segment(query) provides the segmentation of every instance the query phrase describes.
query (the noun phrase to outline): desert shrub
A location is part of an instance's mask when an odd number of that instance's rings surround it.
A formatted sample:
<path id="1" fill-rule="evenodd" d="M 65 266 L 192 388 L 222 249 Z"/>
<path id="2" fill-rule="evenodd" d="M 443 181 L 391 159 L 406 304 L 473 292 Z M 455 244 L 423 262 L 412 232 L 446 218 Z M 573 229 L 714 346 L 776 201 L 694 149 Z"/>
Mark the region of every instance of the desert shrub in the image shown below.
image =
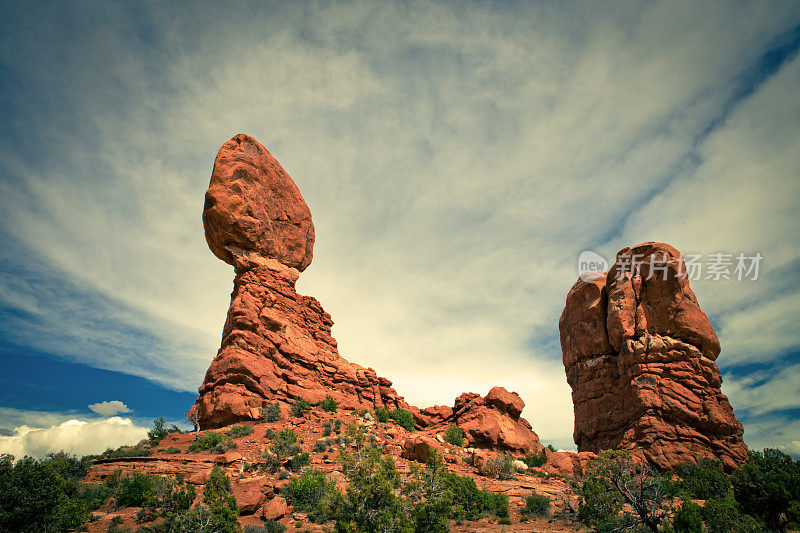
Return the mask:
<path id="1" fill-rule="evenodd" d="M 153 474 L 138 472 L 133 472 L 131 475 L 121 478 L 116 493 L 116 502 L 119 507 L 143 507 L 155 496 L 156 490 L 159 480 L 159 476 Z"/>
<path id="2" fill-rule="evenodd" d="M 707 527 L 708 533 L 754 533 L 764 531 L 763 526 L 754 518 L 741 512 L 737 503 L 731 496 L 721 499 L 714 499 L 706 501 L 701 510 L 701 516 Z"/>
<path id="3" fill-rule="evenodd" d="M 304 469 L 301 475 L 293 478 L 289 481 L 282 492 L 288 501 L 295 509 L 307 512 L 312 521 L 323 521 L 333 516 L 333 509 L 338 503 L 341 494 L 334 484 L 328 482 L 323 471 L 312 469 Z"/>
<path id="4" fill-rule="evenodd" d="M 461 428 L 454 424 L 450 424 L 445 433 L 445 441 L 450 444 L 458 446 L 462 446 L 465 436 L 464 432 Z"/>
<path id="5" fill-rule="evenodd" d="M 766 449 L 761 452 L 750 452 L 748 461 L 733 473 L 731 479 L 735 498 L 743 512 L 763 521 L 767 529 L 774 531 L 784 531 L 788 525 L 800 522 L 800 462 L 796 462 L 789 456 L 775 449 Z"/>
<path id="6" fill-rule="evenodd" d="M 310 454 L 307 452 L 302 452 L 297 454 L 292 458 L 291 463 L 291 468 L 296 471 L 305 466 L 308 466 L 310 463 Z"/>
<path id="7" fill-rule="evenodd" d="M 692 498 L 705 500 L 712 499 L 723 499 L 728 495 L 731 485 L 728 475 L 724 472 L 720 463 L 715 460 L 704 458 L 693 464 L 686 464 L 678 466 L 676 470 L 681 479 L 678 485 L 679 491 Z"/>
<path id="8" fill-rule="evenodd" d="M 330 445 L 328 440 L 324 439 L 320 439 L 315 442 L 315 443 L 313 447 L 313 451 L 317 453 L 319 453 L 327 451 Z"/>
<path id="9" fill-rule="evenodd" d="M 393 459 L 389 456 L 381 456 L 380 452 L 371 448 L 364 448 L 355 451 L 343 450 L 339 457 L 349 482 L 345 493 L 335 500 L 332 514 L 336 522 L 336 532 L 355 531 L 386 531 L 409 532 L 413 531 L 413 521 L 408 505 L 397 493 L 401 485 L 400 477 Z"/>
<path id="10" fill-rule="evenodd" d="M 502 453 L 504 454 L 499 454 L 494 457 L 492 465 L 493 472 L 498 479 L 512 479 L 516 473 L 516 470 L 514 466 L 514 457 L 508 453 Z"/>
<path id="11" fill-rule="evenodd" d="M 540 454 L 527 454 L 520 459 L 530 468 L 535 467 L 540 467 L 546 462 L 547 456 L 543 450 Z"/>
<path id="12" fill-rule="evenodd" d="M 413 431 L 415 428 L 415 422 L 413 416 L 409 411 L 400 408 L 396 408 L 390 412 L 390 418 L 394 420 L 397 424 L 404 428 L 408 431 Z"/>
<path id="13" fill-rule="evenodd" d="M 550 499 L 543 495 L 538 494 L 534 492 L 526 498 L 524 507 L 521 512 L 526 515 L 547 516 L 550 505 Z"/>
<path id="14" fill-rule="evenodd" d="M 223 453 L 232 447 L 230 439 L 227 435 L 211 431 L 206 431 L 197 436 L 195 441 L 187 448 L 188 452 L 196 452 L 206 450 L 212 451 L 214 453 Z"/>
<path id="15" fill-rule="evenodd" d="M 153 427 L 149 430 L 147 435 L 149 440 L 152 445 L 156 445 L 168 435 L 172 433 L 179 433 L 180 429 L 174 424 L 169 427 L 166 426 L 166 420 L 162 417 L 160 417 L 156 419 L 155 418 Z"/>
<path id="16" fill-rule="evenodd" d="M 273 429 L 269 428 L 268 427 L 265 431 L 265 436 L 264 434 L 265 439 L 270 440 L 272 440 L 275 436 L 275 432 Z"/>
<path id="17" fill-rule="evenodd" d="M 551 452 L 556 452 L 557 450 L 552 444 L 548 444 L 547 447 Z"/>
<path id="18" fill-rule="evenodd" d="M 182 451 L 180 449 L 174 446 L 171 446 L 163 450 L 163 453 L 170 454 L 174 454 L 179 453 Z"/>
<path id="19" fill-rule="evenodd" d="M 388 422 L 390 418 L 390 411 L 385 408 L 380 407 L 375 409 L 375 414 L 376 420 L 379 422 L 384 423 Z"/>
<path id="20" fill-rule="evenodd" d="M 668 504 L 666 484 L 661 476 L 654 473 L 646 466 L 635 463 L 627 450 L 605 450 L 590 462 L 587 475 L 581 486 L 582 501 L 579 507 L 579 518 L 599 531 L 621 530 L 629 528 L 643 527 L 657 533 L 662 522 L 671 512 Z M 624 504 L 628 504 L 632 510 L 621 512 Z"/>
<path id="21" fill-rule="evenodd" d="M 262 418 L 265 422 L 274 422 L 280 419 L 281 414 L 280 403 L 276 401 L 265 408 L 261 408 L 260 411 Z"/>
<path id="22" fill-rule="evenodd" d="M 339 404 L 332 396 L 327 395 L 321 403 L 321 408 L 327 412 L 334 413 L 338 410 Z"/>
<path id="23" fill-rule="evenodd" d="M 307 412 L 311 409 L 311 404 L 306 400 L 301 398 L 297 398 L 291 405 L 290 412 L 291 412 L 291 416 L 300 418 L 304 417 Z"/>
<path id="24" fill-rule="evenodd" d="M 284 429 L 274 434 L 269 450 L 262 456 L 266 466 L 270 471 L 275 472 L 285 463 L 287 459 L 301 453 L 302 449 L 298 442 L 298 438 L 295 432 L 290 429 Z M 299 459 L 301 464 L 304 459 Z"/>
<path id="25" fill-rule="evenodd" d="M 332 434 L 333 426 L 333 420 L 326 420 L 323 424 L 323 437 L 327 437 L 331 435 Z"/>
<path id="26" fill-rule="evenodd" d="M 0 456 L 0 531 L 39 532 L 49 533 L 82 526 L 89 518 L 90 514 L 87 502 L 77 496 L 79 486 L 78 479 L 85 470 L 81 461 L 72 456 L 62 453 L 52 455 L 42 460 L 26 457 L 14 463 L 12 456 Z"/>
<path id="27" fill-rule="evenodd" d="M 99 456 L 101 458 L 115 458 L 138 457 L 148 456 L 152 454 L 154 450 L 144 443 L 140 443 L 134 446 L 122 446 L 116 449 L 108 449 Z"/>
<path id="28" fill-rule="evenodd" d="M 254 432 L 252 426 L 248 424 L 236 425 L 225 433 L 228 436 L 232 438 L 237 438 L 250 435 Z"/>
<path id="29" fill-rule="evenodd" d="M 336 419 L 334 422 L 333 429 L 336 434 L 340 434 L 341 432 L 342 421 L 340 419 Z"/>
<path id="30" fill-rule="evenodd" d="M 253 525 L 245 526 L 244 533 L 284 533 L 286 530 L 286 526 L 274 520 L 268 520 L 261 526 L 255 526 Z"/>
<path id="31" fill-rule="evenodd" d="M 673 528 L 676 533 L 703 533 L 702 507 L 685 498 L 675 513 L 673 520 Z"/>
<path id="32" fill-rule="evenodd" d="M 212 470 L 208 482 L 204 485 L 203 503 L 207 505 L 211 515 L 213 524 L 217 527 L 212 531 L 218 531 L 221 533 L 234 533 L 238 532 L 239 528 L 238 518 L 239 514 L 237 502 L 235 497 L 231 491 L 230 481 L 224 473 L 219 467 L 215 466 Z"/>

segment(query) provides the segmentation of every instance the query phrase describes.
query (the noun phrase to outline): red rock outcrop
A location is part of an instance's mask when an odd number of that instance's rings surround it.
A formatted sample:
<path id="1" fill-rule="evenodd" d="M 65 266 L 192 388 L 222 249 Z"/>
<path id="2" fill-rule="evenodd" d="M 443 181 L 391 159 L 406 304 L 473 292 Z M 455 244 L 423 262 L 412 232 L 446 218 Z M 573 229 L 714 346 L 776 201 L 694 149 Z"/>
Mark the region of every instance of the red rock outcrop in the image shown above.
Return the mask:
<path id="1" fill-rule="evenodd" d="M 743 430 L 727 398 L 720 390 L 722 380 L 715 360 L 720 351 L 719 341 L 690 287 L 681 253 L 667 244 L 649 242 L 619 251 L 615 265 L 607 272 L 591 281 L 578 280 L 569 292 L 559 324 L 563 361 L 573 397 L 575 420 L 574 439 L 580 451 L 598 452 L 605 449 L 628 448 L 662 470 L 707 457 L 719 459 L 728 470 L 746 461 L 747 449 L 742 438 Z"/>
<path id="2" fill-rule="evenodd" d="M 215 160 L 210 183 L 205 196 L 203 219 L 207 244 L 217 257 L 231 264 L 235 264 L 234 249 L 242 250 L 273 258 L 285 265 L 303 271 L 313 260 L 314 229 L 310 211 L 294 182 L 267 149 L 247 134 L 238 134 L 222 145 Z"/>
<path id="3" fill-rule="evenodd" d="M 525 404 L 517 393 L 507 391 L 504 387 L 493 387 L 484 398 L 476 393 L 464 393 L 455 399 L 454 407 L 436 406 L 420 410 L 411 408 L 419 427 L 428 428 L 434 433 L 441 431 L 451 424 L 459 426 L 464 432 L 469 446 L 482 449 L 507 451 L 521 453 L 539 453 L 544 448 L 529 422 L 520 416 Z"/>
<path id="4" fill-rule="evenodd" d="M 316 299 L 298 294 L 294 288 L 300 271 L 311 263 L 314 235 L 310 212 L 293 181 L 266 149 L 251 137 L 240 133 L 223 145 L 216 159 L 203 214 L 207 243 L 216 256 L 234 265 L 236 277 L 220 349 L 207 372 L 197 401 L 191 412 L 202 428 L 215 428 L 239 421 L 259 419 L 259 409 L 277 400 L 287 404 L 299 397 L 317 405 L 329 394 L 347 408 L 408 407 L 386 378 L 378 377 L 374 370 L 350 363 L 338 354 L 336 341 L 331 335 L 332 320 Z"/>

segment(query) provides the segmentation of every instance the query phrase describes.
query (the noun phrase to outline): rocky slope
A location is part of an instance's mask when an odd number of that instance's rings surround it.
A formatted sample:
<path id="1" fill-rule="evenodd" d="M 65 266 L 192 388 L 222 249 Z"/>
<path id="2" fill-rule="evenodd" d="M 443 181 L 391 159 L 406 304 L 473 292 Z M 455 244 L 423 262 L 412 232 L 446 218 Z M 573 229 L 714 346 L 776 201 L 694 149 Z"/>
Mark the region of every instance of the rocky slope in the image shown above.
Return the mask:
<path id="1" fill-rule="evenodd" d="M 569 292 L 559 325 L 564 367 L 572 392 L 575 416 L 574 439 L 580 451 L 598 452 L 605 449 L 627 448 L 659 468 L 666 469 L 704 457 L 718 458 L 728 470 L 746 461 L 747 448 L 742 439 L 743 429 L 720 387 L 722 381 L 715 360 L 720 352 L 719 341 L 690 287 L 681 253 L 667 244 L 649 242 L 619 251 L 615 265 L 606 273 L 600 273 L 591 281 L 578 280 Z"/>

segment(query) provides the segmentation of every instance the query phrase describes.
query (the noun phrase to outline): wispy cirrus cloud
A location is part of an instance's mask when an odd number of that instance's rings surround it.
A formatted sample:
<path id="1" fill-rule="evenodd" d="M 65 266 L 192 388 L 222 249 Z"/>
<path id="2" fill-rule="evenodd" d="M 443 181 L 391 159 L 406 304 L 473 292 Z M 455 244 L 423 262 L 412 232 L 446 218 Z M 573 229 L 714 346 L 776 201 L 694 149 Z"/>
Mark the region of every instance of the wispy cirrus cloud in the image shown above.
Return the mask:
<path id="1" fill-rule="evenodd" d="M 177 12 L 167 5 L 55 6 L 46 10 L 7 4 L 0 47 L 11 119 L 0 145 L 0 232 L 12 245 L 4 248 L 3 269 L 11 274 L 0 287 L 2 305 L 19 311 L 13 330 L 15 342 L 37 345 L 71 360 L 143 376 L 181 390 L 193 390 L 217 348 L 233 273 L 206 250 L 199 215 L 213 157 L 222 142 L 241 130 L 264 142 L 295 179 L 313 212 L 317 233 L 314 264 L 301 276 L 300 289 L 319 298 L 333 316 L 342 354 L 393 379 L 399 391 L 413 403 L 449 403 L 464 389 L 484 393 L 496 383 L 520 391 L 527 403 L 526 413 L 543 439 L 567 448 L 571 442 L 571 402 L 560 361 L 556 323 L 581 250 L 593 249 L 610 257 L 622 246 L 653 239 L 671 242 L 685 251 L 760 251 L 766 256 L 762 280 L 748 284 L 693 283 L 723 342 L 722 367 L 760 359 L 780 360 L 798 345 L 786 317 L 797 313 L 797 286 L 786 282 L 797 260 L 797 186 L 797 59 L 792 47 L 800 10 L 788 3 L 569 4 L 355 3 L 231 10 L 199 2 Z M 60 293 L 46 290 L 54 278 L 80 289 L 66 304 Z M 23 274 L 34 259 L 42 263 L 40 281 Z M 734 395 L 746 410 L 753 397 Z M 766 64 L 780 51 L 782 63 Z M 131 328 L 142 334 L 116 337 Z"/>

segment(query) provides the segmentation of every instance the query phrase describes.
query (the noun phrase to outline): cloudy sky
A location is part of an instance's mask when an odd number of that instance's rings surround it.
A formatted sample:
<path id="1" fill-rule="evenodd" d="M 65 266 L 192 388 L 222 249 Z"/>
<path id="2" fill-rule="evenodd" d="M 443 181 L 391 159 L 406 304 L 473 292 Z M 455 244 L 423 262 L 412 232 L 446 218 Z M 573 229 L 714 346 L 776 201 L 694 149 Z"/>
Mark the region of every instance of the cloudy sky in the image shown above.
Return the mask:
<path id="1" fill-rule="evenodd" d="M 745 428 L 745 439 L 751 447 L 779 446 L 800 454 L 800 216 L 800 2 L 496 2 L 93 3 L 10 3 L 0 5 L 0 352 L 0 425 L 10 437 L 0 437 L 0 449 L 41 454 L 43 441 L 84 452 L 100 442 L 136 441 L 153 418 L 182 419 L 219 344 L 233 278 L 232 268 L 213 257 L 204 240 L 200 213 L 215 154 L 221 144 L 239 131 L 251 134 L 269 148 L 296 181 L 313 213 L 317 238 L 313 263 L 297 284 L 301 292 L 317 297 L 333 316 L 341 354 L 393 380 L 398 391 L 416 405 L 450 404 L 460 391 L 486 392 L 495 384 L 520 392 L 527 404 L 525 413 L 544 442 L 572 450 L 572 403 L 561 363 L 557 321 L 584 249 L 610 258 L 622 247 L 648 240 L 667 241 L 688 254 L 763 254 L 758 280 L 696 280 L 692 285 L 721 339 L 724 388 Z"/>

